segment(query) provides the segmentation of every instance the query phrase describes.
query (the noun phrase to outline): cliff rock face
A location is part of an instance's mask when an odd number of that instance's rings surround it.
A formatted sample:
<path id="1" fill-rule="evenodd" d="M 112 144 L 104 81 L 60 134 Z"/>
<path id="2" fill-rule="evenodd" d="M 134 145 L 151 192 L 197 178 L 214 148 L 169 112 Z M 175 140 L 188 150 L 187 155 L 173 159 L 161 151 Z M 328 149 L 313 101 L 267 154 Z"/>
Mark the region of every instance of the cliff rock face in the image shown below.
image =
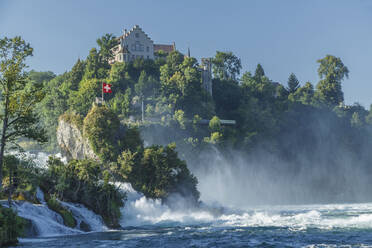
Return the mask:
<path id="1" fill-rule="evenodd" d="M 68 160 L 75 159 L 90 159 L 99 160 L 98 156 L 93 152 L 92 148 L 91 148 L 87 139 L 83 137 L 82 133 L 77 126 L 66 121 L 60 118 L 58 125 L 57 132 L 57 141 L 61 149 L 63 155 L 67 157 Z"/>

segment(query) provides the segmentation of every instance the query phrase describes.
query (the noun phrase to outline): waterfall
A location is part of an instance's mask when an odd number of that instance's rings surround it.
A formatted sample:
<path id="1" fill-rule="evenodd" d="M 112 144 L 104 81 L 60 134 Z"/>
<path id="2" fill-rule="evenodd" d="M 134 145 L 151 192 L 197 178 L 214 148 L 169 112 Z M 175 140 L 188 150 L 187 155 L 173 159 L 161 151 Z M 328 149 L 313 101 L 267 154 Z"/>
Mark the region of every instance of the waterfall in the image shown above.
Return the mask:
<path id="1" fill-rule="evenodd" d="M 44 237 L 83 233 L 87 231 L 103 231 L 108 229 L 103 222 L 102 218 L 87 208 L 80 204 L 71 203 L 60 201 L 61 205 L 70 210 L 77 222 L 76 228 L 72 228 L 68 227 L 63 224 L 63 218 L 57 213 L 49 209 L 45 201 L 43 192 L 38 188 L 36 193 L 37 197 L 41 204 L 35 204 L 25 201 L 16 201 L 12 204 L 19 216 L 31 221 L 34 229 L 36 229 L 37 236 Z M 7 208 L 7 203 L 3 205 Z"/>

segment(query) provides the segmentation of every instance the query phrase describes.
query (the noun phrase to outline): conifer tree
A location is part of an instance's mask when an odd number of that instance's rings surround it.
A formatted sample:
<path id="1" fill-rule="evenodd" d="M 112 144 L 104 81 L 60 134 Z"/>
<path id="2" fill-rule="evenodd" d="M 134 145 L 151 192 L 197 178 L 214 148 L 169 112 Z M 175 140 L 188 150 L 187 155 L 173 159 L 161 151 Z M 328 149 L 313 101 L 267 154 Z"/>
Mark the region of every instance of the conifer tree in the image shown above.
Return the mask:
<path id="1" fill-rule="evenodd" d="M 287 89 L 289 93 L 293 93 L 296 92 L 296 91 L 299 87 L 299 82 L 297 78 L 294 73 L 291 73 L 288 80 L 288 85 Z"/>
<path id="2" fill-rule="evenodd" d="M 256 82 L 260 83 L 262 81 L 262 77 L 266 75 L 265 74 L 263 67 L 259 64 L 258 64 L 255 71 L 254 77 L 253 77 Z"/>

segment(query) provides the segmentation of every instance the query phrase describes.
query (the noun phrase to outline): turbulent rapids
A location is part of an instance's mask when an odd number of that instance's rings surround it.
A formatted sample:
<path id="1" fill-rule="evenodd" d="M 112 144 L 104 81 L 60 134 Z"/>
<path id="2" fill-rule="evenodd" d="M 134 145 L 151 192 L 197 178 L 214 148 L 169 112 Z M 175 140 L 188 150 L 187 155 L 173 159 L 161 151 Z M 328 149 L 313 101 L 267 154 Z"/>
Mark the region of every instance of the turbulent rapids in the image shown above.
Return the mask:
<path id="1" fill-rule="evenodd" d="M 135 247 L 139 246 L 156 247 L 230 247 L 263 246 L 328 247 L 333 247 L 342 245 L 359 247 L 364 246 L 372 242 L 372 203 L 358 204 L 300 205 L 278 206 L 263 206 L 244 208 L 225 207 L 223 203 L 213 203 L 203 204 L 198 208 L 181 208 L 185 204 L 183 199 L 175 199 L 179 207 L 163 205 L 160 200 L 149 199 L 134 190 L 129 183 L 116 185 L 127 194 L 126 206 L 121 209 L 122 215 L 120 223 L 122 230 L 111 230 L 105 226 L 102 218 L 82 205 L 65 202 L 59 202 L 71 211 L 77 222 L 76 228 L 69 228 L 64 225 L 61 216 L 49 209 L 46 205 L 42 191 L 38 189 L 37 196 L 41 204 L 33 204 L 26 202 L 16 202 L 14 206 L 20 216 L 32 221 L 33 237 L 20 239 L 19 247 L 114 247 Z M 48 157 L 44 154 L 40 154 L 33 159 L 42 166 Z M 205 195 L 209 192 L 200 192 Z"/>
<path id="2" fill-rule="evenodd" d="M 127 206 L 123 209 L 124 215 L 122 220 L 123 230 L 118 231 L 106 230 L 103 225 L 92 225 L 102 230 L 79 235 L 79 231 L 63 228 L 59 229 L 58 219 L 51 215 L 33 208 L 28 209 L 33 218 L 40 220 L 39 225 L 47 225 L 50 231 L 41 233 L 40 237 L 32 239 L 21 239 L 20 247 L 65 247 L 69 246 L 90 247 L 135 247 L 139 246 L 158 247 L 213 247 L 217 246 L 221 247 L 270 246 L 281 246 L 288 245 L 293 246 L 334 247 L 339 245 L 362 246 L 371 242 L 372 238 L 372 204 L 328 205 L 288 206 L 250 209 L 242 211 L 226 210 L 219 215 L 208 210 L 196 210 L 192 211 L 172 210 L 156 201 L 146 199 L 138 195 L 137 199 L 132 198 L 128 201 Z M 81 207 L 80 212 L 88 211 Z M 66 236 L 73 233 L 78 235 Z M 93 223 L 99 224 L 99 220 Z"/>

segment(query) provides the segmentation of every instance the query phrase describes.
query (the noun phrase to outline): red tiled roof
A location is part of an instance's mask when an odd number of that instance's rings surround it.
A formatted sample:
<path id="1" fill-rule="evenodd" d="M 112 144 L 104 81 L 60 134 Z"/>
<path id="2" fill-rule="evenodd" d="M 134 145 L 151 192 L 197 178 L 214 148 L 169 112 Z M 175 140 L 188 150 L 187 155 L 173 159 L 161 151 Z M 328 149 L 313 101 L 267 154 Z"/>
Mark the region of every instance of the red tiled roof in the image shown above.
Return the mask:
<path id="1" fill-rule="evenodd" d="M 160 44 L 154 44 L 154 52 L 156 52 L 160 50 L 165 51 L 163 52 L 169 53 L 175 50 L 174 47 L 174 45 Z"/>

